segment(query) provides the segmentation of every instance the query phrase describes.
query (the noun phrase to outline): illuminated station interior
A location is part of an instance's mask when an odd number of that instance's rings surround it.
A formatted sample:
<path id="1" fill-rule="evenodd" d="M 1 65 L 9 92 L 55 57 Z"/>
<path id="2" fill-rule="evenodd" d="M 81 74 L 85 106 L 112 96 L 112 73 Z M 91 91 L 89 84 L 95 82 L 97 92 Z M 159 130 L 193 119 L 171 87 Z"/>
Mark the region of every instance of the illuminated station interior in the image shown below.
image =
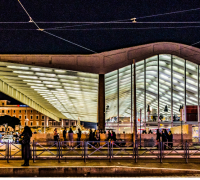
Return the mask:
<path id="1" fill-rule="evenodd" d="M 158 52 L 136 61 L 135 68 L 133 61 L 134 57 L 120 61 L 114 65 L 114 61 L 121 58 L 121 56 L 116 55 L 106 61 L 101 57 L 106 57 L 106 54 L 97 56 L 102 59 L 103 65 L 93 63 L 97 70 L 99 65 L 103 68 L 107 66 L 107 70 L 103 72 L 95 72 L 95 68 L 90 67 L 90 62 L 87 58 L 85 62 L 76 60 L 89 68 L 83 71 L 71 68 L 67 71 L 67 66 L 60 67 L 37 65 L 37 63 L 21 63 L 16 60 L 12 61 L 3 60 L 3 56 L 1 57 L 0 68 L 1 91 L 14 98 L 34 108 L 37 107 L 39 111 L 58 121 L 61 119 L 76 120 L 87 122 L 99 123 L 99 108 L 106 108 L 103 111 L 103 122 L 105 125 L 104 129 L 111 129 L 119 133 L 133 133 L 134 112 L 134 79 L 136 79 L 136 104 L 137 114 L 136 118 L 138 130 L 151 129 L 154 131 L 158 128 L 170 128 L 174 126 L 180 126 L 181 121 L 185 124 L 192 124 L 197 127 L 199 120 L 199 110 L 197 107 L 199 104 L 199 65 L 185 58 L 180 57 L 171 53 L 160 53 Z M 103 106 L 99 106 L 99 74 L 103 74 L 104 101 Z M 186 106 L 196 107 L 196 112 L 186 116 Z M 24 97 L 30 98 L 25 102 Z M 91 56 L 93 61 L 97 57 Z M 128 48 L 127 54 L 132 49 Z M 134 67 L 135 71 L 136 77 L 134 77 Z"/>

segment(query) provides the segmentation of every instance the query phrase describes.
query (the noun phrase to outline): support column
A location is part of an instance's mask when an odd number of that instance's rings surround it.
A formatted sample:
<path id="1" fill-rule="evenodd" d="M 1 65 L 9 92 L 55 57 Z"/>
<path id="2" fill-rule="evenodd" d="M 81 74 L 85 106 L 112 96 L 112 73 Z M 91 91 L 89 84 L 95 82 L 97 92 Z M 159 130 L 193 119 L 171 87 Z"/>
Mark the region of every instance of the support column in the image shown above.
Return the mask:
<path id="1" fill-rule="evenodd" d="M 159 54 L 158 56 L 158 69 L 157 67 L 158 75 L 157 73 L 158 77 L 157 75 L 158 79 L 158 84 L 157 89 L 158 87 L 158 94 L 157 98 L 158 102 L 157 111 L 158 116 L 157 120 L 158 124 L 158 130 L 160 126 L 159 113 L 159 74 L 160 76 L 159 71 Z"/>
<path id="2" fill-rule="evenodd" d="M 104 74 L 99 74 L 99 80 L 98 95 L 98 129 L 101 130 L 105 130 L 105 78 Z"/>
<path id="3" fill-rule="evenodd" d="M 134 73 L 133 71 L 134 77 L 134 127 L 133 131 L 134 133 L 133 137 L 133 141 L 134 143 L 137 139 L 137 117 L 135 116 L 137 116 L 136 101 L 136 64 L 135 60 L 133 60 L 134 68 Z"/>
<path id="4" fill-rule="evenodd" d="M 146 107 L 146 58 L 144 61 L 144 117 L 145 123 L 144 128 L 146 131 L 146 110 L 147 112 Z"/>
<path id="5" fill-rule="evenodd" d="M 171 54 L 171 127 L 173 127 L 173 57 Z"/>
<path id="6" fill-rule="evenodd" d="M 61 122 L 61 126 L 63 129 L 64 124 L 64 120 L 62 118 Z"/>
<path id="7" fill-rule="evenodd" d="M 46 116 L 46 127 L 49 127 L 49 117 Z"/>
<path id="8" fill-rule="evenodd" d="M 198 67 L 198 84 L 197 82 L 198 86 L 198 104 L 197 111 L 198 109 L 197 114 L 198 112 L 197 116 L 198 114 L 198 142 L 200 142 L 200 115 L 199 102 L 199 94 L 200 96 L 199 89 L 199 64 Z"/>

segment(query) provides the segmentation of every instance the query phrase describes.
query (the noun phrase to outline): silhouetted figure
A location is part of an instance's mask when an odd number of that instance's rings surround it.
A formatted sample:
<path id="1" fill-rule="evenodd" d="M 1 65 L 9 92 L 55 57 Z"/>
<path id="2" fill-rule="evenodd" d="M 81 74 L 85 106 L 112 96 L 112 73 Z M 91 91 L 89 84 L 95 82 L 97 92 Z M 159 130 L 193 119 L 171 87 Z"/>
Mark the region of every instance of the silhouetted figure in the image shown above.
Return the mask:
<path id="1" fill-rule="evenodd" d="M 25 126 L 24 130 L 21 135 L 22 139 L 23 137 L 22 142 L 22 159 L 24 159 L 24 164 L 21 166 L 29 166 L 29 159 L 31 158 L 30 143 L 30 138 L 32 137 L 32 133 L 31 129 L 27 126 Z"/>
<path id="2" fill-rule="evenodd" d="M 81 132 L 80 128 L 78 128 L 77 139 L 77 141 L 82 141 L 81 140 Z M 79 146 L 78 144 L 77 148 L 80 148 L 80 143 L 81 142 L 78 142 Z"/>
<path id="3" fill-rule="evenodd" d="M 97 145 L 100 146 L 100 133 L 98 129 L 96 132 L 96 137 Z"/>
<path id="4" fill-rule="evenodd" d="M 166 129 L 163 129 L 162 132 L 162 140 L 164 149 L 166 149 L 167 136 Z"/>
<path id="5" fill-rule="evenodd" d="M 54 141 L 58 141 L 58 137 L 57 128 L 55 128 L 54 133 Z"/>
<path id="6" fill-rule="evenodd" d="M 110 140 L 111 138 L 111 134 L 109 130 L 108 133 L 108 138 L 106 139 Z"/>
<path id="7" fill-rule="evenodd" d="M 71 127 L 68 133 L 68 137 L 70 142 L 69 141 L 69 146 L 73 147 L 71 146 L 73 146 L 73 132 Z"/>
<path id="8" fill-rule="evenodd" d="M 63 131 L 63 138 L 65 142 L 66 140 L 66 135 L 67 131 L 66 130 L 66 126 Z"/>
<path id="9" fill-rule="evenodd" d="M 173 146 L 173 135 L 171 131 L 169 131 L 168 138 L 168 144 L 171 149 Z"/>
<path id="10" fill-rule="evenodd" d="M 160 146 L 158 145 L 160 142 L 161 133 L 160 132 L 158 128 L 157 130 L 157 134 L 156 138 L 157 144 L 157 148 Z"/>
<path id="11" fill-rule="evenodd" d="M 117 133 L 113 132 L 113 141 L 116 141 L 116 134 Z"/>
<path id="12" fill-rule="evenodd" d="M 148 133 L 149 134 L 153 134 L 153 133 L 150 129 Z"/>
<path id="13" fill-rule="evenodd" d="M 91 129 L 90 128 L 89 136 L 89 140 L 90 142 L 88 143 L 92 144 L 93 138 L 93 133 Z M 89 147 L 91 148 L 90 144 Z"/>

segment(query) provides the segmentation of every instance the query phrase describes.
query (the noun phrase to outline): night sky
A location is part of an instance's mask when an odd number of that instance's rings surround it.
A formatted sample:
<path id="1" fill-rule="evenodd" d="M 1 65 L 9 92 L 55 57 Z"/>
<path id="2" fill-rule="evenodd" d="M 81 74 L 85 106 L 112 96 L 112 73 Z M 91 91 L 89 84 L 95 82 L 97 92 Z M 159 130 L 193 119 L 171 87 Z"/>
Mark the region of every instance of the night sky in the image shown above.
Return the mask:
<path id="1" fill-rule="evenodd" d="M 200 41 L 200 0 L 194 0 L 181 1 L 171 0 L 140 0 L 136 1 L 124 0 L 113 1 L 95 0 L 94 1 L 88 0 L 44 0 L 40 1 L 32 0 L 19 0 L 23 5 L 29 14 L 39 27 L 47 32 L 87 48 L 88 50 L 82 48 L 38 30 L 34 23 L 23 23 L 30 21 L 28 16 L 17 0 L 1 0 L 0 7 L 1 7 L 0 16 L 0 53 L 3 54 L 44 54 L 48 53 L 53 54 L 88 54 L 97 53 L 149 43 L 167 41 L 181 43 L 190 45 Z M 38 23 L 41 22 L 111 22 L 109 21 L 131 22 L 130 19 L 135 17 L 138 23 L 100 23 L 96 24 L 70 23 Z M 188 22 L 186 23 L 156 23 L 154 22 Z M 4 22 L 24 22 L 22 23 L 2 23 Z M 122 28 L 141 28 L 139 29 L 120 29 Z M 181 13 L 172 13 L 170 12 L 185 11 Z M 47 28 L 54 28 L 61 27 L 53 30 Z M 170 13 L 172 14 L 158 15 L 165 13 Z M 194 47 L 200 47 L 200 43 Z M 4 98 L 0 94 L 0 99 Z M 192 11 L 190 9 L 198 9 Z M 112 28 L 119 28 L 117 29 L 110 29 Z"/>

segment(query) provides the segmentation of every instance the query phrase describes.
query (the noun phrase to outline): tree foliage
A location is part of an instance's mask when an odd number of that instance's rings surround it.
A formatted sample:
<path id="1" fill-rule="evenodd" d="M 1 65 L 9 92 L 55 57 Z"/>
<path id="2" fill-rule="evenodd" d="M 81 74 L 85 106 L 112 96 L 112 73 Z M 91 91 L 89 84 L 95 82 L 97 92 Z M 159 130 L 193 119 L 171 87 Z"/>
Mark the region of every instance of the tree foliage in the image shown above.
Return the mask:
<path id="1" fill-rule="evenodd" d="M 11 117 L 11 116 L 6 115 L 4 116 L 0 116 L 0 125 L 7 124 L 9 125 L 7 126 L 11 126 L 14 130 L 15 129 L 15 125 L 20 125 L 21 124 L 19 119 L 15 117 Z"/>

